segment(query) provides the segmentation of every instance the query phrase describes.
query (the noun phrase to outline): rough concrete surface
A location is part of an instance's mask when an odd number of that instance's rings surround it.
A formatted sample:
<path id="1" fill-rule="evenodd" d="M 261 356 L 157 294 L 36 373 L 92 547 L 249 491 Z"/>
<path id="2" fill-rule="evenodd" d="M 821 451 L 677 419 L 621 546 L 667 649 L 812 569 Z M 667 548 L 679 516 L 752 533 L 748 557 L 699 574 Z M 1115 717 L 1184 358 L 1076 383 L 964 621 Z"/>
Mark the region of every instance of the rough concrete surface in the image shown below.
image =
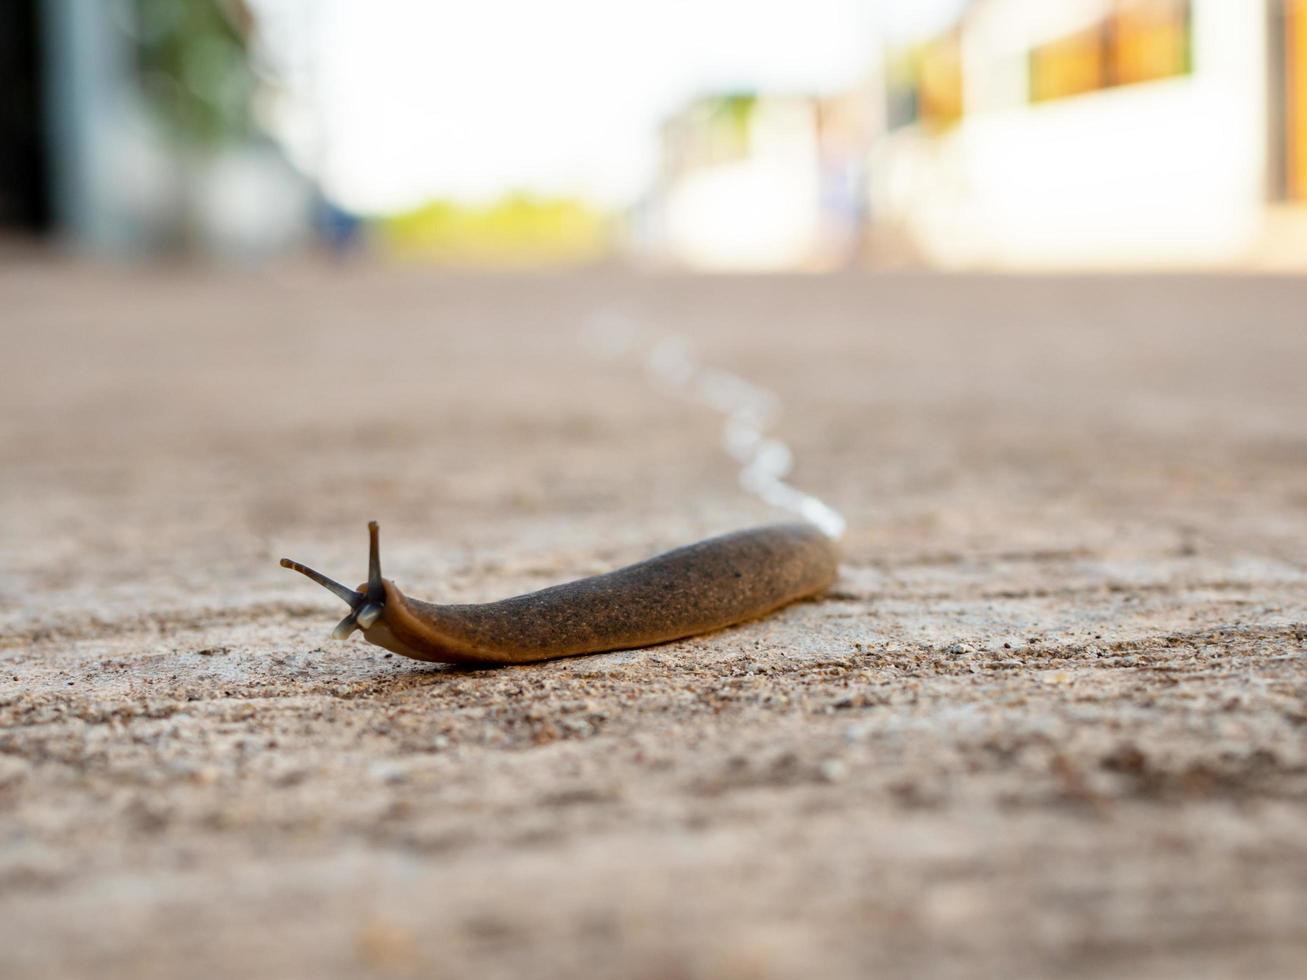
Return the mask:
<path id="1" fill-rule="evenodd" d="M 187 268 L 109 270 L 15 256 L 0 269 L 0 446 L 0 973 L 7 977 L 349 976 L 705 978 L 920 976 L 1303 976 L 1307 963 L 1307 280 L 1239 277 L 1001 278 L 892 275 L 761 279 L 642 277 L 618 271 L 496 277 L 348 266 L 217 273 Z M 498 598 L 597 571 L 777 515 L 739 493 L 711 411 L 658 390 L 633 362 L 604 363 L 577 342 L 587 318 L 605 307 L 690 339 L 700 356 L 778 391 L 786 405 L 778 432 L 797 452 L 796 482 L 842 508 L 850 522 L 841 581 L 828 597 L 725 632 L 652 648 L 504 670 L 448 670 L 325 638 L 345 607 L 276 561 L 286 554 L 353 584 L 365 577 L 366 519 L 382 521 L 386 570 L 410 595 L 449 602 Z"/>

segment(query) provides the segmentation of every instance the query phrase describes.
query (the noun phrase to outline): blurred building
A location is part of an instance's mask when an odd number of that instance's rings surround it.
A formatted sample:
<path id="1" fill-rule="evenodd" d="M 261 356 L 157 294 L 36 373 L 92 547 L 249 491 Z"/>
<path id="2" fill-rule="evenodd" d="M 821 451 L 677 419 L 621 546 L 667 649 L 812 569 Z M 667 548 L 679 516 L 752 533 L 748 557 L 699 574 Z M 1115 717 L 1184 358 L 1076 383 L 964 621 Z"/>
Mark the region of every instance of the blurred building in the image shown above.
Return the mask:
<path id="1" fill-rule="evenodd" d="M 180 5 L 172 0 L 5 0 L 0 38 L 0 162 L 0 231 L 55 234 L 76 245 L 105 253 L 129 254 L 182 249 L 247 259 L 301 245 L 311 229 L 313 189 L 253 121 L 255 82 L 248 55 L 253 20 L 240 0 L 197 0 Z"/>
<path id="2" fill-rule="evenodd" d="M 872 155 L 872 200 L 884 227 L 899 231 L 928 260 L 953 265 L 1063 265 L 1223 263 L 1276 249 L 1287 263 L 1306 254 L 1294 240 L 1304 229 L 1300 204 L 1307 203 L 1307 0 L 974 0 L 951 31 L 892 52 L 887 62 L 889 131 Z"/>
<path id="3" fill-rule="evenodd" d="M 826 268 L 848 263 L 859 255 L 866 227 L 867 161 L 881 101 L 868 87 L 835 96 L 727 94 L 697 99 L 665 122 L 662 133 L 663 154 L 657 184 L 634 219 L 639 251 L 671 262 L 708 269 Z"/>

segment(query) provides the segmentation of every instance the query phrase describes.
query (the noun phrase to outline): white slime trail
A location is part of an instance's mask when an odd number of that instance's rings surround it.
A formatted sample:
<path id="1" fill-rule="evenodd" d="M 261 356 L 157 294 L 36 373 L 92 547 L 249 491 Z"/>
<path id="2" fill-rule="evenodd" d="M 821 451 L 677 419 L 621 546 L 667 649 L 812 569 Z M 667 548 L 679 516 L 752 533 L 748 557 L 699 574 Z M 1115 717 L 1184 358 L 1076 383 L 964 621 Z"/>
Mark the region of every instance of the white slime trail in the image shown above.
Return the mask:
<path id="1" fill-rule="evenodd" d="M 587 347 L 597 355 L 612 360 L 631 358 L 638 360 L 651 380 L 723 415 L 722 448 L 740 464 L 739 483 L 742 489 L 772 506 L 804 518 L 834 540 L 842 536 L 847 523 L 842 514 L 818 498 L 785 482 L 793 467 L 793 453 L 785 443 L 765 434 L 781 413 L 780 399 L 772 392 L 730 372 L 699 363 L 683 336 L 650 332 L 628 314 L 618 310 L 600 310 L 589 317 L 582 336 Z"/>

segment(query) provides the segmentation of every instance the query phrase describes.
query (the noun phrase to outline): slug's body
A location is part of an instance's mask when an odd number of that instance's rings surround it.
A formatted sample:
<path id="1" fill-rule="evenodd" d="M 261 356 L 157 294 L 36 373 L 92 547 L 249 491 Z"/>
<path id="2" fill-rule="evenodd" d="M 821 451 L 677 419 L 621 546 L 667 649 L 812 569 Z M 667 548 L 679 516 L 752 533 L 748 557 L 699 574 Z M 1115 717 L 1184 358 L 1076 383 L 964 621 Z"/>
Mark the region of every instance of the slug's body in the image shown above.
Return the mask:
<path id="1" fill-rule="evenodd" d="M 371 523 L 369 582 L 354 592 L 287 558 L 280 563 L 317 580 L 351 605 L 351 612 L 333 634 L 343 638 L 358 628 L 372 644 L 414 659 L 460 664 L 493 665 L 529 663 L 562 657 L 652 645 L 718 629 L 767 614 L 790 602 L 821 592 L 835 580 L 839 558 L 833 542 L 812 526 L 796 524 L 768 526 L 732 533 L 680 548 L 619 570 L 492 603 L 468 605 L 439 605 L 408 598 L 390 581 L 381 578 L 377 524 Z"/>

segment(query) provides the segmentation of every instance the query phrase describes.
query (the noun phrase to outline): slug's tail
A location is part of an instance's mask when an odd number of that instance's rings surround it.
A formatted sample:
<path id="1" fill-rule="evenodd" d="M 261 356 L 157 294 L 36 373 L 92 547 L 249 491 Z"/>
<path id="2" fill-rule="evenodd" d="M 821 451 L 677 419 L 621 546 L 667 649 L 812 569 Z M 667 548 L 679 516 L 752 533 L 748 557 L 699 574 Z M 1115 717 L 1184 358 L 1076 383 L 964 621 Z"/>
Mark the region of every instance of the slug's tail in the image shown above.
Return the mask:
<path id="1" fill-rule="evenodd" d="M 379 553 L 379 524 L 372 520 L 368 525 L 370 539 L 369 556 L 369 571 L 366 593 L 351 589 L 311 568 L 287 558 L 282 558 L 279 565 L 299 572 L 327 589 L 350 606 L 352 611 L 333 629 L 331 636 L 336 639 L 346 639 L 356 628 L 368 629 L 381 616 L 384 600 L 384 588 L 382 583 Z"/>

